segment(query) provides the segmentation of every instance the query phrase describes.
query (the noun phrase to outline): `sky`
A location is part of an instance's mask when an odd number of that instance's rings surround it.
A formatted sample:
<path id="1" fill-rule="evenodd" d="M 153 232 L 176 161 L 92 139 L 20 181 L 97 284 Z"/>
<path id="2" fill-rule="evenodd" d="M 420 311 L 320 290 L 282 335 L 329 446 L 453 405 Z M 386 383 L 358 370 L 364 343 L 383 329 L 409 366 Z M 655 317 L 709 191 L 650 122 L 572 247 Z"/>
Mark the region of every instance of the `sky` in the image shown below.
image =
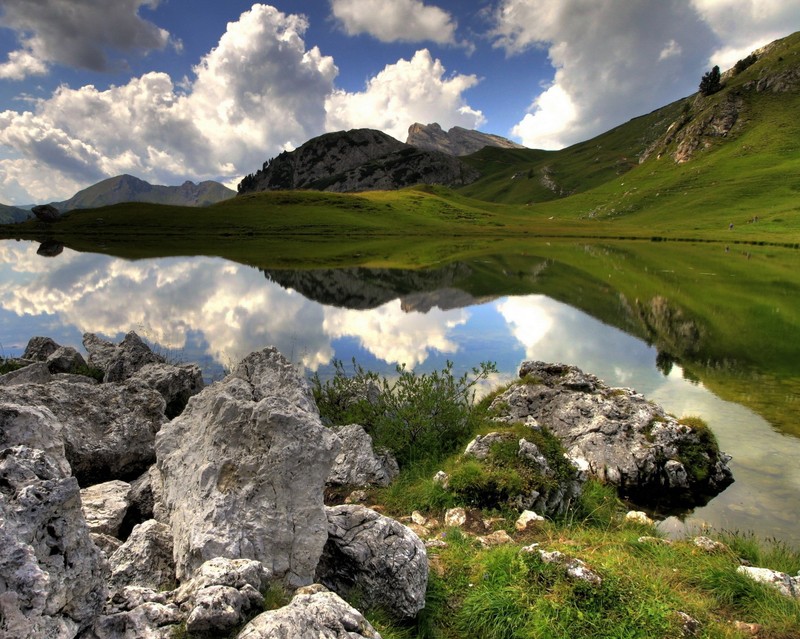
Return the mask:
<path id="1" fill-rule="evenodd" d="M 266 160 L 325 132 L 365 127 L 379 129 L 404 142 L 410 124 L 438 122 L 445 130 L 455 125 L 501 135 L 533 148 L 557 149 L 585 140 L 696 91 L 702 74 L 716 64 L 724 70 L 760 46 L 800 29 L 800 0 L 276 0 L 268 4 L 227 0 L 0 0 L 0 204 L 28 204 L 62 200 L 105 178 L 128 173 L 158 185 L 215 179 L 233 188 L 244 175 L 257 171 Z"/>

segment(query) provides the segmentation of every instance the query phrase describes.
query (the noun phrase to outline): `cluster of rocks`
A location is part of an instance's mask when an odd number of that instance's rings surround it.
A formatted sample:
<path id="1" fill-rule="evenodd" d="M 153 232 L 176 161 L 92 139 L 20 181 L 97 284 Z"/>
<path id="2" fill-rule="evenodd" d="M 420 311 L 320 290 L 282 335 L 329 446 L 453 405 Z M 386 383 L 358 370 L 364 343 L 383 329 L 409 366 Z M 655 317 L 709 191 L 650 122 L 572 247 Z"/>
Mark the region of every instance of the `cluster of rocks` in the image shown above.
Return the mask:
<path id="1" fill-rule="evenodd" d="M 727 463 L 731 458 L 719 450 L 710 433 L 702 432 L 666 413 L 664 409 L 633 390 L 625 388 L 610 388 L 597 378 L 572 366 L 532 361 L 523 363 L 519 372 L 522 382 L 513 386 L 493 400 L 491 407 L 500 422 L 526 424 L 532 428 L 545 427 L 563 443 L 569 457 L 592 477 L 618 487 L 621 494 L 644 506 L 655 508 L 702 505 L 734 481 Z"/>
<path id="2" fill-rule="evenodd" d="M 32 339 L 16 371 L 0 377 L 0 637 L 40 637 L 94 639 L 168 637 L 181 625 L 192 636 L 226 636 L 247 622 L 238 637 L 322 636 L 379 638 L 364 617 L 340 597 L 355 589 L 398 618 L 414 617 L 425 604 L 428 568 L 426 548 L 410 529 L 361 505 L 324 506 L 325 483 L 386 484 L 398 473 L 391 456 L 374 453 L 368 436 L 357 425 L 335 430 L 323 426 L 306 380 L 273 348 L 248 355 L 226 379 L 206 387 L 197 366 L 167 364 L 133 332 L 117 345 L 87 333 L 83 340 L 88 359 L 43 337 Z M 273 587 L 294 595 L 288 605 L 264 613 L 264 593 Z"/>

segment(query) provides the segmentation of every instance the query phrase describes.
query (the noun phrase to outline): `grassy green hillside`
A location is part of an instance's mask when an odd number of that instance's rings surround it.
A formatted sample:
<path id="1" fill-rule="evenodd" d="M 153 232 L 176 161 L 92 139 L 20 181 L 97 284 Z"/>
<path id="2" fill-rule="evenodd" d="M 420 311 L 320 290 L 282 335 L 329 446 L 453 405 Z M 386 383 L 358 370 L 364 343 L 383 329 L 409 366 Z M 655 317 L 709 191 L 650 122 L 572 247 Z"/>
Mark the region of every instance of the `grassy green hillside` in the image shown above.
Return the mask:
<path id="1" fill-rule="evenodd" d="M 47 237 L 77 244 L 134 242 L 139 249 L 187 251 L 193 242 L 196 251 L 219 242 L 292 236 L 322 239 L 397 237 L 538 237 L 659 238 L 800 245 L 800 46 L 800 32 L 773 44 L 753 65 L 727 80 L 722 91 L 709 96 L 694 95 L 631 121 L 589 141 L 556 152 L 487 148 L 467 159 L 485 175 L 481 180 L 456 192 L 444 188 L 425 186 L 394 191 L 341 194 L 300 191 L 248 194 L 202 210 L 172 206 L 129 204 L 79 211 L 49 226 L 35 221 L 0 230 L 2 237 Z"/>

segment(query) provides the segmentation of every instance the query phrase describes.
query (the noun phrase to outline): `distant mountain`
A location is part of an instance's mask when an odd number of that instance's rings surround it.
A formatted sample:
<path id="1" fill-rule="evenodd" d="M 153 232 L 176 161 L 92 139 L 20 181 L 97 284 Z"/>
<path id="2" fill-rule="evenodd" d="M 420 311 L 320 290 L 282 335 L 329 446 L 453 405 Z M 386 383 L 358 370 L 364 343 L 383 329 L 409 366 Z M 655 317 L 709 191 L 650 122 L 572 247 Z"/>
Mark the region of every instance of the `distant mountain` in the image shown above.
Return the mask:
<path id="1" fill-rule="evenodd" d="M 30 210 L 26 210 L 22 208 L 8 205 L 0 204 L 0 224 L 11 224 L 25 221 L 34 217 Z"/>
<path id="2" fill-rule="evenodd" d="M 521 149 L 525 147 L 500 136 L 480 132 L 459 127 L 452 127 L 446 133 L 437 122 L 426 125 L 419 123 L 414 123 L 409 128 L 406 143 L 421 149 L 444 152 L 456 156 L 468 155 L 476 152 L 487 146 L 510 149 Z"/>
<path id="3" fill-rule="evenodd" d="M 245 177 L 239 185 L 239 193 L 259 191 L 305 189 L 336 192 L 350 192 L 370 190 L 391 190 L 422 183 L 461 187 L 479 178 L 479 173 L 451 155 L 437 151 L 422 150 L 403 143 L 377 130 L 357 129 L 327 134 L 311 139 L 294 151 L 282 153 L 275 158 L 264 163 L 262 169 Z"/>
<path id="4" fill-rule="evenodd" d="M 188 181 L 179 186 L 152 185 L 145 181 L 130 175 L 122 175 L 104 180 L 77 193 L 71 198 L 65 201 L 52 203 L 61 213 L 77 209 L 95 208 L 125 202 L 141 202 L 187 206 L 207 206 L 234 197 L 236 192 L 215 181 L 205 181 L 198 184 Z"/>

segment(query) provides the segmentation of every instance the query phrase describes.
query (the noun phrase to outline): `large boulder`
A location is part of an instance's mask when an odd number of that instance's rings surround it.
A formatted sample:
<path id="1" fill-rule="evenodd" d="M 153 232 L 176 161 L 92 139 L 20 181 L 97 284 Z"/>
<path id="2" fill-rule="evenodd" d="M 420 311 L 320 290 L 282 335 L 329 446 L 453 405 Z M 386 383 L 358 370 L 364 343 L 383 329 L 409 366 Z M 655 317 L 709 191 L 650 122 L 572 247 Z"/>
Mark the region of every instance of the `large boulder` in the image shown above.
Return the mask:
<path id="1" fill-rule="evenodd" d="M 55 637 L 72 638 L 91 624 L 102 608 L 107 592 L 103 579 L 105 566 L 103 556 L 93 543 L 81 511 L 79 487 L 74 477 L 65 476 L 58 463 L 42 451 L 21 446 L 0 450 L 0 637 Z"/>
<path id="2" fill-rule="evenodd" d="M 191 580 L 182 585 L 174 594 L 173 599 L 186 613 L 186 626 L 190 634 L 219 636 L 226 635 L 233 629 L 253 617 L 256 612 L 263 610 L 264 600 L 261 593 L 268 586 L 271 575 L 261 563 L 255 560 L 239 559 L 233 560 L 219 557 L 207 562 L 200 567 Z"/>
<path id="3" fill-rule="evenodd" d="M 237 639 L 293 639 L 311 637 L 322 639 L 381 639 L 380 635 L 360 613 L 336 594 L 328 591 L 316 583 L 312 586 L 300 589 L 287 606 L 263 613 L 247 624 L 237 636 Z"/>
<path id="4" fill-rule="evenodd" d="M 424 607 L 428 576 L 428 560 L 424 544 L 414 532 L 398 522 L 360 505 L 342 505 L 326 509 L 328 518 L 328 540 L 316 571 L 316 580 L 345 597 L 353 588 L 358 590 L 366 606 L 379 606 L 398 618 L 412 618 Z"/>
<path id="5" fill-rule="evenodd" d="M 363 486 L 368 485 L 387 486 L 399 475 L 399 468 L 397 462 L 391 452 L 385 451 L 376 452 L 372 445 L 372 439 L 362 426 L 356 424 L 352 424 L 335 429 L 342 443 L 340 452 L 337 456 L 327 480 L 327 484 L 336 485 Z"/>
<path id="6" fill-rule="evenodd" d="M 0 402 L 31 407 L 47 407 L 61 425 L 65 454 L 79 483 L 84 486 L 115 479 L 132 479 L 144 472 L 155 460 L 155 434 L 166 420 L 164 413 L 165 403 L 160 394 L 139 382 L 131 380 L 123 384 L 76 384 L 55 380 L 48 384 L 25 384 L 0 387 Z"/>
<path id="7" fill-rule="evenodd" d="M 133 331 L 129 331 L 119 345 L 103 340 L 90 332 L 83 335 L 83 344 L 89 355 L 89 365 L 105 372 L 103 382 L 121 382 L 131 377 L 134 373 L 148 364 L 165 362 L 163 357 L 152 352 L 151 348 Z"/>
<path id="8" fill-rule="evenodd" d="M 86 369 L 87 365 L 85 359 L 75 348 L 62 346 L 55 351 L 47 358 L 46 363 L 50 372 L 54 374 L 63 373 L 77 373 Z"/>
<path id="9" fill-rule="evenodd" d="M 44 336 L 35 336 L 30 339 L 22 356 L 23 359 L 41 362 L 45 362 L 54 353 L 60 348 L 59 344 L 55 342 L 52 338 Z"/>
<path id="10" fill-rule="evenodd" d="M 260 560 L 275 577 L 294 587 L 310 583 L 328 534 L 323 503 L 324 484 L 339 446 L 338 437 L 322 425 L 308 383 L 278 351 L 271 347 L 247 356 L 228 377 L 191 398 L 184 412 L 161 430 L 156 441 L 157 467 L 161 477 L 159 492 L 173 533 L 178 579 L 188 578 L 202 563 L 215 557 L 246 558 Z"/>
<path id="11" fill-rule="evenodd" d="M 651 506 L 691 506 L 705 503 L 734 480 L 726 463 L 731 458 L 720 451 L 709 429 L 683 423 L 637 392 L 624 388 L 610 388 L 594 376 L 568 365 L 539 362 L 524 362 L 519 370 L 522 383 L 513 386 L 494 400 L 491 406 L 500 421 L 546 427 L 561 440 L 570 457 L 583 460 L 589 475 L 619 487 L 621 493 L 638 503 Z"/>

